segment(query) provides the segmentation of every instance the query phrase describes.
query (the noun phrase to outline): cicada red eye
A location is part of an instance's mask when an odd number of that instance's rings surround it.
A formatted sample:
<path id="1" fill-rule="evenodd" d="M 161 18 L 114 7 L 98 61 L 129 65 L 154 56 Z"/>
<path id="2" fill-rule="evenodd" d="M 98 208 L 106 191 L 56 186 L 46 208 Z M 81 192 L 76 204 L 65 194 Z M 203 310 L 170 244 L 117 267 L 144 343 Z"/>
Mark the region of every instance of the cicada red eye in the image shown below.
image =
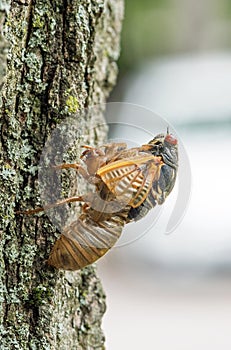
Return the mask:
<path id="1" fill-rule="evenodd" d="M 172 145 L 177 145 L 178 142 L 176 138 L 171 134 L 167 134 L 165 138 L 165 142 L 166 142 Z"/>

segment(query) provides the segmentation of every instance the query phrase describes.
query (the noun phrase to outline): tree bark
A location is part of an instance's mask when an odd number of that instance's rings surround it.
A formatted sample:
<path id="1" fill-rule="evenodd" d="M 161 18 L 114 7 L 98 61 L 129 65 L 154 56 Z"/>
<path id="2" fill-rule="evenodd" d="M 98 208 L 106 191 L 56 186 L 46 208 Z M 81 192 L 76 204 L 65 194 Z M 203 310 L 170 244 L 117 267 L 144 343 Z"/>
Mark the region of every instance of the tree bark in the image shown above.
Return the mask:
<path id="1" fill-rule="evenodd" d="M 7 13 L 4 34 L 9 46 L 6 77 L 1 96 L 1 122 L 0 143 L 1 161 L 0 184 L 1 188 L 0 201 L 0 349 L 104 349 L 104 337 L 101 327 L 101 321 L 105 308 L 105 296 L 93 265 L 78 272 L 70 272 L 58 271 L 46 265 L 46 261 L 52 246 L 59 234 L 46 215 L 30 216 L 15 215 L 16 210 L 35 207 L 39 205 L 37 174 L 39 159 L 47 138 L 58 123 L 92 105 L 105 102 L 115 82 L 117 74 L 116 60 L 119 54 L 119 40 L 123 10 L 123 0 L 56 0 L 52 1 L 32 0 L 6 2 Z M 89 130 L 89 125 L 94 126 L 103 121 L 102 116 L 98 115 L 95 120 L 78 117 L 87 143 L 91 144 L 103 142 L 105 129 L 95 127 L 94 133 Z"/>
<path id="2" fill-rule="evenodd" d="M 0 90 L 2 87 L 3 83 L 3 79 L 5 75 L 6 69 L 6 62 L 7 50 L 8 46 L 7 42 L 2 34 L 3 32 L 3 26 L 5 19 L 5 14 L 7 7 L 7 3 L 3 2 L 1 3 L 0 1 Z"/>

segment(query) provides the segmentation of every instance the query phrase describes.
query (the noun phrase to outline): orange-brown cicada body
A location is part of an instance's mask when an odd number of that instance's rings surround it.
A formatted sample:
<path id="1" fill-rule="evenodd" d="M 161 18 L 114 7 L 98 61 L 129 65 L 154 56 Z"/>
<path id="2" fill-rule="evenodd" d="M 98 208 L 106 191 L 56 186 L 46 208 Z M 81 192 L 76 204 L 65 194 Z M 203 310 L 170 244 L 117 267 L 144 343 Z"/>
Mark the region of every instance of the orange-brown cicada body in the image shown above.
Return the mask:
<path id="1" fill-rule="evenodd" d="M 28 214 L 69 202 L 80 201 L 85 202 L 80 216 L 70 225 L 64 228 L 60 237 L 54 245 L 47 263 L 59 269 L 70 270 L 78 270 L 96 261 L 112 248 L 121 235 L 124 225 L 130 222 L 140 220 L 151 209 L 157 204 L 162 204 L 173 188 L 175 183 L 178 165 L 178 152 L 177 141 L 169 132 L 165 135 L 158 135 L 148 143 L 140 147 L 128 149 L 126 143 L 113 143 L 97 148 L 87 146 L 81 157 L 83 165 L 75 164 L 63 164 L 56 167 L 60 169 L 69 168 L 75 168 L 80 175 L 95 186 L 95 192 L 81 196 L 69 198 L 52 205 L 47 205 L 42 209 L 28 210 Z"/>

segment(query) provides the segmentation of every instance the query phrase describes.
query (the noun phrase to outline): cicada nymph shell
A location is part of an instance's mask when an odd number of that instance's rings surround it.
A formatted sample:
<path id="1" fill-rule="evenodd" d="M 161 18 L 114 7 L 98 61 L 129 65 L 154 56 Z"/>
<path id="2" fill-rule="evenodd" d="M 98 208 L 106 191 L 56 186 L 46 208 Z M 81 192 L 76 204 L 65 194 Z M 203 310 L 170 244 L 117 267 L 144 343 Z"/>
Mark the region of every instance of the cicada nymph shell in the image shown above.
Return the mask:
<path id="1" fill-rule="evenodd" d="M 178 164 L 178 154 L 177 139 L 172 135 L 168 133 L 158 135 L 148 143 L 141 146 L 129 149 L 125 143 L 115 143 L 107 144 L 97 148 L 86 146 L 81 158 L 82 164 L 65 164 L 57 165 L 56 168 L 62 169 L 72 168 L 76 169 L 77 173 L 95 186 L 95 192 L 81 196 L 68 198 L 47 206 L 25 212 L 29 214 L 70 202 L 81 201 L 86 203 L 82 210 L 82 214 L 68 226 L 63 228 L 62 234 L 53 247 L 47 263 L 59 269 L 70 270 L 78 270 L 96 261 L 112 248 L 121 235 L 124 225 L 130 222 L 140 220 L 157 204 L 161 205 L 172 190 L 176 179 Z"/>
<path id="2" fill-rule="evenodd" d="M 146 215 L 149 210 L 153 208 L 156 204 L 162 204 L 170 193 L 174 186 L 176 178 L 178 165 L 178 157 L 177 140 L 170 134 L 164 135 L 162 134 L 157 136 L 147 144 L 136 148 L 128 149 L 126 144 L 119 144 L 113 143 L 97 148 L 88 147 L 83 153 L 81 158 L 86 167 L 84 171 L 79 165 L 80 174 L 87 179 L 95 179 L 96 192 L 99 198 L 105 201 L 102 208 L 95 208 L 90 201 L 89 206 L 79 218 L 70 225 L 64 229 L 60 237 L 55 244 L 48 259 L 48 263 L 56 268 L 68 270 L 78 270 L 96 261 L 114 246 L 121 235 L 124 225 L 130 222 L 139 220 Z M 115 206 L 115 211 L 108 210 L 111 204 Z M 116 204 L 120 208 L 116 211 Z"/>

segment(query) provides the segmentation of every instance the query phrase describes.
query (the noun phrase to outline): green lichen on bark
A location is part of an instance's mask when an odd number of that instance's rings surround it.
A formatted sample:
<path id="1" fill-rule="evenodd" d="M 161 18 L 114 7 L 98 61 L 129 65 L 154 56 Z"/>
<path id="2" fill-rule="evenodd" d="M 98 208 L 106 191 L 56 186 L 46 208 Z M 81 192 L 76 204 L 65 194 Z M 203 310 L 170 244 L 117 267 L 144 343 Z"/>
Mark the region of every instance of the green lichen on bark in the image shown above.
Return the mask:
<path id="1" fill-rule="evenodd" d="M 37 178 L 38 162 L 46 140 L 58 123 L 65 120 L 74 113 L 95 104 L 104 103 L 115 82 L 117 73 L 116 61 L 119 54 L 119 37 L 123 8 L 122 0 L 71 0 L 46 2 L 40 0 L 8 1 L 10 6 L 4 30 L 4 34 L 9 46 L 5 83 L 1 92 L 0 172 L 1 200 L 0 215 L 0 349 L 104 349 L 104 338 L 101 328 L 101 319 L 105 309 L 105 297 L 99 280 L 93 267 L 89 267 L 77 273 L 59 272 L 47 266 L 46 261 L 52 245 L 59 233 L 45 215 L 26 217 L 14 214 L 19 209 L 39 206 L 39 198 Z M 103 141 L 105 130 L 96 126 L 103 122 L 101 115 L 85 120 L 80 114 L 78 118 L 86 142 L 92 144 Z M 94 133 L 90 130 L 94 126 Z"/>

